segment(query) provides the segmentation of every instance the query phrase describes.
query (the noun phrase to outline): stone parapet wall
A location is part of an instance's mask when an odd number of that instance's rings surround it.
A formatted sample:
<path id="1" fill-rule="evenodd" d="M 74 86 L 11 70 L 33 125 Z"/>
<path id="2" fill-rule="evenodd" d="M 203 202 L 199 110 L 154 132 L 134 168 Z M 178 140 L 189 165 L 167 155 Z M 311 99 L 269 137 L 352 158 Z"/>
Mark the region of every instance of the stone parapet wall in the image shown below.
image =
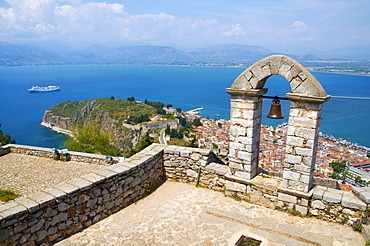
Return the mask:
<path id="1" fill-rule="evenodd" d="M 93 154 L 78 152 L 70 151 L 69 150 L 67 154 L 63 154 L 61 150 L 55 150 L 48 148 L 13 144 L 10 144 L 3 147 L 4 148 L 9 148 L 11 153 L 15 153 L 31 155 L 42 157 L 52 158 L 56 158 L 71 161 L 77 161 L 81 162 L 98 164 L 105 165 L 111 164 L 117 161 L 117 158 L 112 158 L 112 161 L 107 161 L 106 156 L 105 155 Z M 1 147 L 0 152 L 1 154 Z"/>
<path id="2" fill-rule="evenodd" d="M 219 190 L 223 187 L 225 183 L 225 179 L 218 179 L 212 172 L 208 167 L 214 165 L 218 162 L 221 162 L 217 156 L 211 151 L 206 149 L 192 148 L 183 147 L 175 146 L 167 146 L 164 150 L 164 165 L 166 172 L 167 178 L 170 180 L 185 182 L 193 182 L 212 189 Z"/>
<path id="3" fill-rule="evenodd" d="M 41 192 L 0 205 L 0 245 L 38 245 L 49 242 L 54 243 L 85 228 L 131 204 L 148 194 L 163 181 L 166 175 L 169 180 L 190 183 L 222 192 L 228 196 L 274 209 L 281 209 L 295 214 L 310 215 L 330 221 L 352 225 L 358 222 L 369 209 L 370 199 L 370 188 L 356 188 L 354 193 L 321 186 L 317 186 L 308 192 L 302 192 L 291 189 L 283 188 L 282 184 L 284 179 L 280 177 L 272 177 L 261 173 L 252 179 L 246 179 L 233 174 L 228 166 L 224 164 L 211 150 L 153 144 L 140 152 L 123 162 L 105 167 L 97 171 L 73 180 L 67 181 L 46 189 Z M 22 153 L 39 154 L 45 157 L 44 149 L 35 147 L 33 153 L 28 146 L 23 147 L 11 145 L 3 147 L 3 151 L 24 149 Z"/>
<path id="4" fill-rule="evenodd" d="M 154 144 L 123 162 L 105 167 L 93 173 L 88 174 L 76 179 L 67 181 L 26 197 L 21 197 L 0 206 L 0 245 L 39 245 L 44 243 L 55 242 L 79 231 L 103 219 L 147 195 L 162 182 L 165 177 L 165 171 L 163 167 L 163 146 Z M 36 148 L 34 153 L 43 153 Z"/>
<path id="5" fill-rule="evenodd" d="M 0 146 L 0 156 L 6 155 L 6 154 L 10 153 L 10 148 L 7 144 L 7 146 Z"/>
<path id="6" fill-rule="evenodd" d="M 317 185 L 308 192 L 303 192 L 283 187 L 284 178 L 280 177 L 273 177 L 261 173 L 251 180 L 233 175 L 229 167 L 223 164 L 213 162 L 210 158 L 213 154 L 211 151 L 202 149 L 179 147 L 175 146 L 167 146 L 164 150 L 164 165 L 168 179 L 176 181 L 190 183 L 211 189 L 223 192 L 228 196 L 243 200 L 273 209 L 277 209 L 287 211 L 293 214 L 300 214 L 304 216 L 313 216 L 334 222 L 352 225 L 361 219 L 365 211 L 370 210 L 370 188 L 355 188 L 355 192 L 346 192 L 341 190 L 335 189 L 337 185 L 335 181 L 331 180 L 327 182 L 320 180 L 316 181 L 322 185 Z M 329 187 L 321 186 L 325 185 Z"/>
<path id="7" fill-rule="evenodd" d="M 166 128 L 168 126 L 170 126 L 170 128 L 176 128 L 179 123 L 179 120 L 177 119 L 173 120 L 172 120 L 161 122 L 160 122 L 153 124 L 144 125 L 143 127 L 147 129 L 145 130 L 154 130 Z"/>

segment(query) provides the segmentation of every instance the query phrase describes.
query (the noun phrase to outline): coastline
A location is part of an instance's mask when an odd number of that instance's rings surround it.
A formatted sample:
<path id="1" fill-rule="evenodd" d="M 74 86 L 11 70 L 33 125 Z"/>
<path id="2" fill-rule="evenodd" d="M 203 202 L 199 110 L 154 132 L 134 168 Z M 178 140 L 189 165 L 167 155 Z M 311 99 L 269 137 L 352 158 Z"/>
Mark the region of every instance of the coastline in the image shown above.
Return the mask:
<path id="1" fill-rule="evenodd" d="M 93 63 L 91 64 L 43 64 L 25 65 L 27 64 L 22 65 L 0 66 L 4 68 L 9 67 L 30 67 L 41 66 L 39 67 L 56 66 L 164 66 L 185 67 L 218 67 L 239 68 L 243 68 L 247 69 L 250 65 L 242 66 L 229 65 L 221 64 L 188 64 L 184 65 L 178 64 L 165 64 L 167 63 L 161 64 L 99 64 Z M 366 74 L 365 72 L 343 72 L 337 71 L 333 72 L 331 71 L 327 71 L 313 70 L 306 67 L 309 72 L 333 74 L 347 75 L 366 76 L 366 77 L 370 76 L 370 72 Z"/>
<path id="2" fill-rule="evenodd" d="M 73 137 L 73 135 L 71 131 L 69 130 L 63 129 L 52 125 L 52 124 L 44 122 L 41 122 L 40 125 L 47 128 L 51 129 L 51 130 L 56 132 L 60 134 L 69 135 L 67 136 Z"/>

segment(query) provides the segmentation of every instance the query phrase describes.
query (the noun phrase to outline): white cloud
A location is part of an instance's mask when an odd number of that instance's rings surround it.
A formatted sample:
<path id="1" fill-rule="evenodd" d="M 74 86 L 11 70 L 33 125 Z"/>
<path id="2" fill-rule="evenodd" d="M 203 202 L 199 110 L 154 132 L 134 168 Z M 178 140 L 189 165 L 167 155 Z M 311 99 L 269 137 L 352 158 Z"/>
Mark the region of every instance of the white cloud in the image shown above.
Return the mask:
<path id="1" fill-rule="evenodd" d="M 6 35 L 19 38 L 31 36 L 36 39 L 50 39 L 62 42 L 67 41 L 98 43 L 102 43 L 122 41 L 135 41 L 154 42 L 158 44 L 165 42 L 169 43 L 178 40 L 185 42 L 191 42 L 196 37 L 200 37 L 214 32 L 218 24 L 216 19 L 195 20 L 187 19 L 177 19 L 175 16 L 164 13 L 154 14 L 146 14 L 130 15 L 124 11 L 124 5 L 116 3 L 94 2 L 82 3 L 78 1 L 59 1 L 59 4 L 52 0 L 26 0 L 21 3 L 15 0 L 7 0 L 11 7 L 8 9 L 0 8 L 0 39 L 4 39 Z M 71 4 L 61 4 L 67 2 Z"/>
<path id="2" fill-rule="evenodd" d="M 300 21 L 296 21 L 294 22 L 293 22 L 291 26 L 294 27 L 302 29 L 307 29 L 308 27 L 305 22 Z"/>
<path id="3" fill-rule="evenodd" d="M 242 36 L 246 34 L 246 32 L 244 32 L 240 24 L 239 24 L 232 26 L 232 29 L 223 33 L 222 35 L 231 37 L 232 36 Z"/>
<path id="4" fill-rule="evenodd" d="M 364 42 L 369 40 L 369 28 L 363 20 L 368 17 L 369 4 L 365 4 L 367 0 L 357 0 L 350 4 L 343 0 L 339 0 L 338 4 L 333 4 L 333 0 L 326 2 L 322 0 L 315 0 L 310 4 L 294 0 L 273 1 L 271 0 L 251 1 L 219 0 L 217 4 L 193 0 L 175 2 L 167 0 L 146 1 L 145 5 L 140 1 L 96 0 L 2 0 L 7 2 L 1 6 L 8 6 L 0 9 L 0 41 L 24 40 L 54 40 L 64 43 L 80 43 L 84 45 L 99 43 L 141 43 L 159 45 L 168 45 L 188 47 L 196 47 L 222 43 L 234 43 L 271 46 L 276 47 L 280 44 L 291 41 L 297 41 L 315 43 L 319 48 L 325 44 L 330 47 L 333 43 L 349 42 L 353 40 Z M 353 10 L 358 8 L 358 11 L 348 11 L 348 15 L 342 11 L 349 9 Z M 360 37 L 356 40 L 347 37 Z M 306 13 L 303 20 L 301 13 Z"/>

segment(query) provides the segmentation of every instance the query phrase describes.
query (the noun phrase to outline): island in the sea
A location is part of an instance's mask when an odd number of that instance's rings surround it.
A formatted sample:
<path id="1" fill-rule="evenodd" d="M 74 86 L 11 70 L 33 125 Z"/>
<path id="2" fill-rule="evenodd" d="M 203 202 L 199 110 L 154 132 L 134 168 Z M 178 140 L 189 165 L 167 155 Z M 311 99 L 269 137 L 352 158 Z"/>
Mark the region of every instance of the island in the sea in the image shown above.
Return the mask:
<path id="1" fill-rule="evenodd" d="M 189 147 L 196 139 L 189 136 L 190 130 L 193 124 L 197 125 L 198 118 L 196 121 L 193 113 L 188 115 L 179 108 L 174 109 L 171 104 L 165 105 L 161 102 L 155 102 L 146 100 L 142 102 L 136 101 L 134 97 L 127 98 L 127 100 L 112 98 L 93 99 L 84 101 L 69 101 L 60 103 L 45 111 L 41 125 L 50 128 L 54 131 L 72 136 L 82 127 L 86 127 L 90 125 L 95 125 L 103 132 L 109 132 L 112 139 L 110 139 L 111 144 L 120 150 L 120 155 L 124 156 L 128 156 L 133 153 L 133 149 L 139 146 L 145 137 L 149 138 L 149 135 L 160 139 L 161 132 L 171 135 L 188 143 Z M 77 151 L 84 151 L 80 149 L 74 149 Z M 149 143 L 154 142 L 152 138 Z"/>

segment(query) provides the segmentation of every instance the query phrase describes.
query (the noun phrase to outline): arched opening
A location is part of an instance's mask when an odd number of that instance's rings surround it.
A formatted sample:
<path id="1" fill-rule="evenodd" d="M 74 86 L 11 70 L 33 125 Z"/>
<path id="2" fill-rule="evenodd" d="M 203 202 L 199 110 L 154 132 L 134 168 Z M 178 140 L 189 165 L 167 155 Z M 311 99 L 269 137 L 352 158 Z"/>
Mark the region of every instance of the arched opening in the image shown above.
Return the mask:
<path id="1" fill-rule="evenodd" d="M 260 139 L 263 108 L 263 95 L 266 95 L 269 89 L 265 85 L 272 75 L 281 75 L 285 83 L 289 85 L 290 89 L 285 97 L 291 101 L 289 108 L 287 136 L 286 140 L 283 176 L 283 188 L 292 189 L 299 191 L 308 192 L 312 186 L 313 174 L 319 127 L 321 118 L 322 104 L 330 98 L 321 85 L 301 64 L 288 57 L 280 55 L 274 55 L 266 58 L 256 63 L 240 74 L 227 91 L 231 95 L 230 112 L 230 146 L 229 150 L 230 168 L 233 175 L 247 179 L 252 179 L 257 175 L 259 168 Z M 270 87 L 277 86 L 269 83 Z M 280 89 L 285 87 L 280 85 Z M 277 79 L 273 76 L 272 80 Z"/>

